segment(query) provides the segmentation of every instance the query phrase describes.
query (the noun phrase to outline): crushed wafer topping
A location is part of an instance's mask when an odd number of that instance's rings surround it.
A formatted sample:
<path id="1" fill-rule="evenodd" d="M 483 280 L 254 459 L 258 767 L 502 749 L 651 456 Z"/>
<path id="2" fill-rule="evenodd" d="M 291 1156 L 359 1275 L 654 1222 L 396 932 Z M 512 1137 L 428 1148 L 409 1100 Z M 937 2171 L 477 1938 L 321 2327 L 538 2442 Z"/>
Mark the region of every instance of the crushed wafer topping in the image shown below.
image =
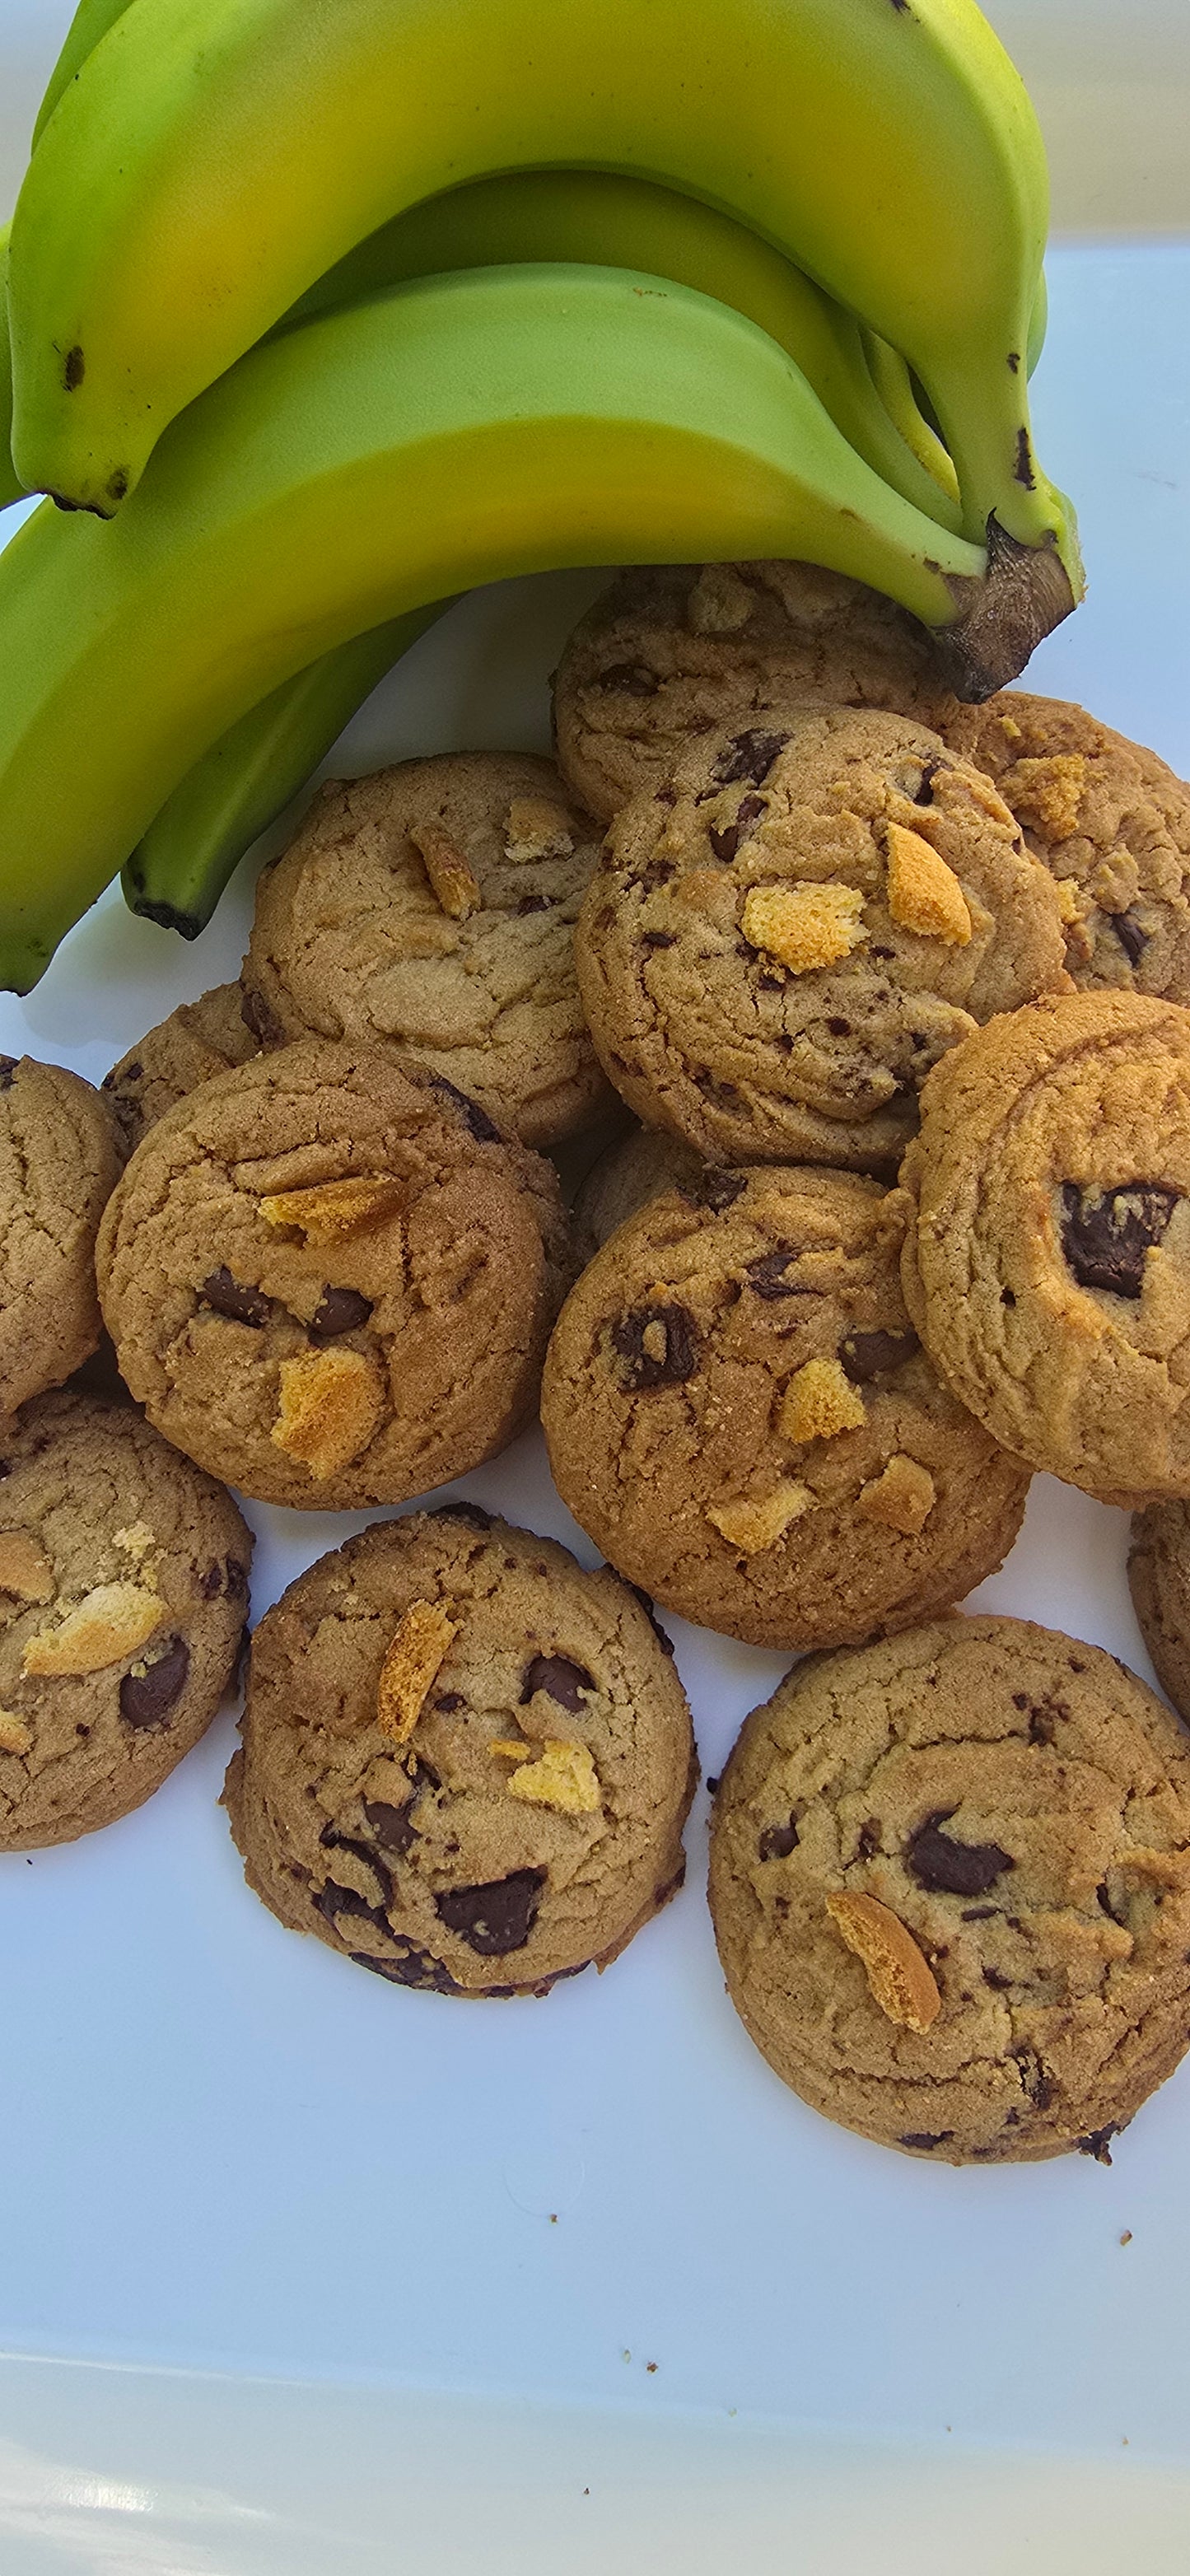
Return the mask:
<path id="1" fill-rule="evenodd" d="M 1064 878 L 1055 881 L 1059 905 L 1060 918 L 1065 926 L 1071 926 L 1082 919 L 1079 884 L 1075 878 Z"/>
<path id="2" fill-rule="evenodd" d="M 417 1600 L 405 1611 L 386 1652 L 378 1683 L 377 1719 L 381 1729 L 395 1743 L 402 1746 L 415 1730 L 427 1695 L 458 1629 L 440 1604 Z"/>
<path id="3" fill-rule="evenodd" d="M 890 913 L 899 924 L 921 935 L 936 936 L 948 944 L 966 945 L 972 937 L 972 917 L 959 881 L 944 859 L 920 834 L 892 822 L 888 827 L 888 890 Z"/>
<path id="4" fill-rule="evenodd" d="M 1033 821 L 1056 843 L 1073 837 L 1078 831 L 1087 764 L 1083 754 L 1065 753 L 1017 761 L 1008 780 L 1013 810 L 1020 820 Z"/>
<path id="5" fill-rule="evenodd" d="M 438 820 L 431 818 L 408 825 L 408 836 L 420 854 L 433 892 L 442 910 L 452 919 L 465 919 L 482 907 L 482 891 L 466 855 Z"/>
<path id="6" fill-rule="evenodd" d="M 941 2010 L 941 1997 L 934 1975 L 916 1940 L 897 1916 L 878 1900 L 861 1893 L 843 1892 L 827 1896 L 826 1907 L 847 1946 L 861 1959 L 874 2000 L 890 2020 L 921 2034 L 928 2030 Z"/>
<path id="7" fill-rule="evenodd" d="M 862 1396 L 851 1383 L 837 1359 L 813 1359 L 804 1364 L 791 1379 L 782 1403 L 779 1421 L 781 1435 L 798 1444 L 818 1438 L 829 1438 L 863 1425 L 865 1414 Z"/>
<path id="8" fill-rule="evenodd" d="M 603 1803 L 591 1750 L 581 1741 L 547 1738 L 538 1750 L 538 1759 L 529 1758 L 535 1748 L 513 1741 L 493 1740 L 489 1749 L 493 1755 L 514 1760 L 518 1765 L 507 1785 L 511 1796 L 568 1814 L 598 1813 Z"/>
<path id="9" fill-rule="evenodd" d="M 525 795 L 510 800 L 504 836 L 505 854 L 508 861 L 515 864 L 552 857 L 559 858 L 569 856 L 575 848 L 571 817 L 561 805 L 546 796 Z"/>
<path id="10" fill-rule="evenodd" d="M 384 1413 L 384 1393 L 379 1371 L 369 1356 L 353 1349 L 327 1349 L 280 1362 L 280 1411 L 270 1437 L 285 1453 L 305 1464 L 316 1477 L 329 1477 L 342 1470 L 367 1447 Z"/>
<path id="11" fill-rule="evenodd" d="M 67 1611 L 57 1627 L 39 1632 L 29 1640 L 24 1653 L 23 1670 L 26 1675 L 78 1677 L 134 1656 L 153 1634 L 166 1614 L 166 1605 L 159 1593 L 128 1582 L 100 1584 Z"/>
<path id="12" fill-rule="evenodd" d="M 704 566 L 689 595 L 686 607 L 686 623 L 693 633 L 712 636 L 739 632 L 749 621 L 754 607 L 754 594 L 729 564 L 711 564 Z"/>
<path id="13" fill-rule="evenodd" d="M 797 885 L 756 886 L 750 889 L 744 903 L 741 925 L 743 934 L 752 946 L 773 956 L 795 974 L 832 966 L 867 941 L 868 934 L 862 922 L 863 891 L 841 883 L 810 881 Z"/>
<path id="14" fill-rule="evenodd" d="M 28 1722 L 16 1714 L 0 1709 L 0 1751 L 18 1755 L 26 1754 L 32 1748 L 33 1732 Z"/>
<path id="15" fill-rule="evenodd" d="M 930 1472 L 917 1461 L 902 1453 L 896 1453 L 889 1460 L 882 1474 L 862 1487 L 856 1508 L 867 1517 L 908 1536 L 919 1535 L 936 1501 L 936 1488 Z"/>
<path id="16" fill-rule="evenodd" d="M 815 1496 L 806 1484 L 784 1478 L 763 1501 L 741 1499 L 708 1508 L 706 1516 L 733 1547 L 748 1555 L 765 1551 L 776 1544 L 789 1526 L 815 1506 Z"/>
<path id="17" fill-rule="evenodd" d="M 388 1218 L 400 1205 L 403 1188 L 393 1175 L 360 1175 L 266 1196 L 260 1200 L 260 1211 L 266 1222 L 273 1227 L 295 1227 L 303 1232 L 311 1244 L 321 1247 L 335 1244 Z"/>
<path id="18" fill-rule="evenodd" d="M 24 1602 L 42 1604 L 52 1599 L 56 1586 L 53 1569 L 40 1543 L 24 1530 L 0 1531 L 0 1592 L 7 1593 Z"/>

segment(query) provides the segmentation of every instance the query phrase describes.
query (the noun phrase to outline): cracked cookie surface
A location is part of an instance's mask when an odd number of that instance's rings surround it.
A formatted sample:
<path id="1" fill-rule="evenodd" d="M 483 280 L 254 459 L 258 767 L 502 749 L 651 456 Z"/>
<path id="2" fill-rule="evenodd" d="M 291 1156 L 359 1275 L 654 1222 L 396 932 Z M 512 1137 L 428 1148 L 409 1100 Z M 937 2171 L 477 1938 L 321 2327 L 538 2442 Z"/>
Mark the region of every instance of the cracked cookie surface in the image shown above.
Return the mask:
<path id="1" fill-rule="evenodd" d="M 0 1433 L 0 1848 L 23 1851 L 73 1839 L 129 1812 L 149 1796 L 205 1731 L 232 1679 L 247 1614 L 252 1537 L 230 1496 L 145 1424 L 131 1408 L 64 1391 L 32 1401 Z"/>
<path id="2" fill-rule="evenodd" d="M 551 1341 L 542 1387 L 542 1415 L 555 1483 L 575 1517 L 623 1574 L 692 1621 L 755 1644 L 802 1648 L 862 1639 L 909 1623 L 960 1598 L 1003 1560 L 1021 1522 L 1029 1477 L 959 1405 L 916 1340 L 898 1278 L 904 1211 L 875 1180 L 816 1168 L 718 1171 L 652 1200 L 613 1234 L 566 1301 Z"/>
<path id="3" fill-rule="evenodd" d="M 580 622 L 568 640 L 554 682 L 555 743 L 563 774 L 590 813 L 606 823 L 632 796 L 661 785 L 693 736 L 745 727 L 771 705 L 803 701 L 894 709 L 933 723 L 935 710 L 954 705 L 937 669 L 928 630 L 883 596 L 841 575 L 796 561 L 634 568 L 623 572 Z"/>
<path id="4" fill-rule="evenodd" d="M 119 1176 L 121 1157 L 116 1120 L 110 1105 L 85 1080 L 59 1065 L 0 1056 L 0 1415 L 11 1412 L 35 1395 L 62 1382 L 98 1348 L 101 1328 L 94 1273 L 95 1240 L 102 1211 Z"/>
<path id="5" fill-rule="evenodd" d="M 244 990 L 238 981 L 210 989 L 194 1002 L 181 1005 L 126 1052 L 104 1079 L 102 1089 L 112 1104 L 131 1152 L 158 1118 L 206 1081 L 230 1067 L 247 1061 L 259 1052 L 259 1040 L 243 1018 Z"/>
<path id="6" fill-rule="evenodd" d="M 731 1162 L 812 1160 L 891 1171 L 916 1121 L 918 1088 L 939 1056 L 990 1016 L 1067 983 L 1058 892 L 992 788 L 920 724 L 885 712 L 783 708 L 757 727 L 695 744 L 659 793 L 640 797 L 617 817 L 585 899 L 575 939 L 580 988 L 594 1040 L 612 1081 L 639 1116 L 678 1135 L 711 1159 Z"/>
<path id="7" fill-rule="evenodd" d="M 1047 999 L 989 1025 L 947 1056 L 924 1086 L 921 1129 L 900 1170 L 908 1222 L 903 1264 L 906 1301 L 920 1335 L 957 1395 L 1006 1449 L 1107 1501 L 1141 1502 L 1190 1492 L 1190 1015 L 1177 1006 L 1140 996 L 1097 991 Z"/>
<path id="8" fill-rule="evenodd" d="M 497 1453 L 523 1425 L 534 1405 L 545 1341 L 569 1274 L 569 1242 L 554 1172 L 544 1161 L 499 1133 L 484 1111 L 436 1075 L 379 1054 L 315 1040 L 271 1052 L 211 1080 L 156 1123 L 136 1152 L 109 1209 L 99 1244 L 100 1295 L 124 1379 L 153 1422 L 201 1465 L 262 1499 L 308 1508 L 355 1508 L 407 1499 Z"/>
<path id="9" fill-rule="evenodd" d="M 780 2077 L 817 2110 L 879 2142 L 946 2162 L 1035 2160 L 1076 2148 L 1110 2162 L 1109 2141 L 1179 2062 L 1190 2039 L 1190 1736 L 1141 1682 L 1104 1651 L 1015 1619 L 985 1617 L 942 1620 L 857 1651 L 813 1658 L 748 1718 L 723 1776 L 712 1821 L 710 1900 L 728 1991 L 751 2036 Z"/>
<path id="10" fill-rule="evenodd" d="M 261 877 L 244 975 L 252 1007 L 273 1041 L 312 1035 L 382 1048 L 435 1069 L 482 1104 L 503 1127 L 534 1148 L 558 1142 L 596 1113 L 608 1094 L 580 1007 L 573 957 L 573 925 L 597 855 L 599 831 L 576 807 L 551 762 L 528 755 L 481 752 L 412 760 L 360 779 L 327 784 L 291 846 Z"/>
<path id="11" fill-rule="evenodd" d="M 667 1647 L 633 1592 L 606 1569 L 589 1574 L 560 1546 L 462 1503 L 372 1527 L 301 1574 L 254 1632 L 242 1745 L 229 1770 L 225 1800 L 250 1884 L 279 1918 L 397 1984 L 464 1996 L 534 1992 L 594 1961 L 605 1965 L 681 1884 L 681 1834 L 697 1775 L 688 1707 Z"/>

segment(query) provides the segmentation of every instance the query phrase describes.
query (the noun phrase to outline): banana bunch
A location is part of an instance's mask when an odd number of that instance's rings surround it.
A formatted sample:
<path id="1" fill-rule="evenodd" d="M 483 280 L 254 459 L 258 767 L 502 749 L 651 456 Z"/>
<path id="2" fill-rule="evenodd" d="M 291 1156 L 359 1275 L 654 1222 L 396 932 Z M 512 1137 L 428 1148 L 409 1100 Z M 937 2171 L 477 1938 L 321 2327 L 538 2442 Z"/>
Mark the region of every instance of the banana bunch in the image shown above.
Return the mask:
<path id="1" fill-rule="evenodd" d="M 82 0 L 43 104 L 8 246 L 7 340 L 0 294 L 0 508 L 20 490 L 47 491 L 74 516 L 39 510 L 0 558 L 0 979 L 26 990 L 68 927 L 120 867 L 132 905 L 193 935 L 247 844 L 307 778 L 357 704 L 455 591 L 511 572 L 577 562 L 801 555 L 870 582 L 935 627 L 959 693 L 978 697 L 1011 676 L 1082 592 L 1074 517 L 1033 456 L 1026 380 L 1044 328 L 1045 161 L 1026 93 L 972 0 L 701 0 L 595 0 L 543 33 L 533 0 Z"/>

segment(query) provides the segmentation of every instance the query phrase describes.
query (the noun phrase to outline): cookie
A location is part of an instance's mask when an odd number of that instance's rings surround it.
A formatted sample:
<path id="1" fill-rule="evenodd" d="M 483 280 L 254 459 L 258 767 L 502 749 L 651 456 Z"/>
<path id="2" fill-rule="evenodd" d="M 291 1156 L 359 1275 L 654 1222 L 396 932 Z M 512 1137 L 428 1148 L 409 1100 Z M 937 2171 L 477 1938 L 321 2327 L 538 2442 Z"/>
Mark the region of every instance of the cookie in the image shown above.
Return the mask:
<path id="1" fill-rule="evenodd" d="M 763 562 L 630 569 L 586 613 L 567 643 L 554 682 L 554 720 L 557 755 L 563 776 L 589 812 L 605 823 L 633 796 L 661 785 L 693 736 L 745 729 L 768 707 L 800 700 L 893 709 L 933 723 L 935 710 L 953 705 L 926 628 L 883 596 L 841 575 L 802 562 Z"/>
<path id="2" fill-rule="evenodd" d="M 501 1135 L 484 1112 L 437 1076 L 377 1052 L 312 1041 L 271 1052 L 211 1080 L 156 1123 L 137 1150 L 107 1212 L 98 1250 L 101 1302 L 123 1377 L 156 1426 L 201 1465 L 261 1499 L 304 1508 L 355 1508 L 410 1498 L 496 1454 L 532 1414 L 546 1336 L 568 1277 L 569 1248 L 556 1179 L 549 1165 Z"/>
<path id="3" fill-rule="evenodd" d="M 1140 1503 L 1190 1491 L 1190 1013 L 1145 997 L 1100 991 L 1046 999 L 979 1032 L 941 1061 L 922 1092 L 922 1132 L 908 1150 L 901 1172 L 908 1222 L 903 1267 L 905 1295 L 916 1329 L 958 1397 L 1006 1449 L 1107 1501 Z"/>
<path id="4" fill-rule="evenodd" d="M 1190 1503 L 1180 1499 L 1152 1505 L 1134 1516 L 1128 1562 L 1128 1580 L 1140 1629 L 1160 1683 L 1181 1715 L 1190 1720 Z"/>
<path id="5" fill-rule="evenodd" d="M 19 1851 L 65 1842 L 112 1822 L 147 1799 L 206 1730 L 232 1680 L 246 1618 L 252 1538 L 230 1496 L 162 1440 L 130 1407 L 62 1391 L 33 1401 L 3 1428 L 0 1494 L 0 1851 Z"/>
<path id="6" fill-rule="evenodd" d="M 991 778 L 1023 829 L 1027 845 L 1058 880 L 1066 917 L 1067 962 L 1075 983 L 1084 988 L 1107 986 L 1190 1003 L 1190 789 L 1152 752 L 1105 727 L 1076 704 L 1005 691 L 978 707 L 956 705 L 937 721 L 946 741 Z"/>
<path id="7" fill-rule="evenodd" d="M 577 1191 L 573 1207 L 573 1224 L 577 1256 L 585 1266 L 619 1225 L 663 1191 L 697 1184 L 708 1169 L 701 1156 L 665 1131 L 636 1124 L 628 1135 L 616 1139 L 595 1163 Z"/>
<path id="8" fill-rule="evenodd" d="M 633 1594 L 608 1571 L 584 1572 L 566 1549 L 463 1504 L 371 1527 L 303 1572 L 258 1626 L 253 1642 L 242 1745 L 229 1770 L 225 1800 L 250 1885 L 280 1919 L 398 1984 L 458 1995 L 535 1993 L 593 1961 L 606 1965 L 682 1882 L 682 1831 L 697 1775 L 689 1711 L 666 1644 Z"/>
<path id="9" fill-rule="evenodd" d="M 120 1146 L 114 1113 L 89 1083 L 60 1065 L 0 1056 L 0 1417 L 64 1380 L 97 1348 L 101 1328 L 94 1273 L 94 1249 L 99 1220 L 120 1172 Z"/>
<path id="10" fill-rule="evenodd" d="M 1190 1737 L 1149 1690 L 1108 1653 L 1013 1618 L 983 1617 L 936 1621 L 893 1640 L 802 1664 L 746 1722 L 721 1782 L 712 1823 L 710 1901 L 728 1992 L 749 2033 L 778 2075 L 819 2112 L 881 2143 L 943 2162 L 1038 2160 L 1075 2148 L 1110 2163 L 1109 2144 L 1190 2045 Z"/>
<path id="11" fill-rule="evenodd" d="M 681 1136 L 712 1161 L 813 1160 L 891 1172 L 916 1121 L 917 1089 L 936 1059 L 981 1021 L 1067 982 L 1059 898 L 1050 874 L 1026 852 L 1014 821 L 986 780 L 951 755 L 936 735 L 905 717 L 875 711 L 782 709 L 761 727 L 696 743 L 662 791 L 636 799 L 615 820 L 584 903 L 575 942 L 581 990 L 594 1041 L 616 1087 L 641 1118 Z"/>
<path id="12" fill-rule="evenodd" d="M 102 1087 L 116 1113 L 129 1151 L 133 1150 L 154 1122 L 202 1083 L 259 1052 L 259 1041 L 243 1017 L 244 990 L 238 981 L 211 989 L 195 1002 L 181 1005 L 126 1053 L 104 1079 Z"/>
<path id="13" fill-rule="evenodd" d="M 391 1050 L 397 1060 L 422 1062 L 453 1081 L 523 1143 L 545 1147 L 579 1128 L 602 1104 L 607 1090 L 581 1014 L 573 960 L 573 927 L 597 855 L 598 831 L 570 800 L 551 763 L 526 755 L 482 752 L 409 761 L 371 776 L 327 785 L 289 850 L 261 876 L 244 975 L 258 1022 L 274 1040 L 311 1034 Z"/>
<path id="14" fill-rule="evenodd" d="M 758 1645 L 799 1648 L 851 1642 L 896 1629 L 960 1598 L 1001 1563 L 1019 1528 L 1029 1480 L 947 1391 L 908 1323 L 898 1275 L 905 1212 L 876 1181 L 815 1168 L 709 1172 L 702 1183 L 655 1198 L 617 1230 L 571 1292 L 552 1337 L 542 1388 L 542 1415 L 554 1478 L 569 1509 L 621 1573 L 694 1622 Z"/>

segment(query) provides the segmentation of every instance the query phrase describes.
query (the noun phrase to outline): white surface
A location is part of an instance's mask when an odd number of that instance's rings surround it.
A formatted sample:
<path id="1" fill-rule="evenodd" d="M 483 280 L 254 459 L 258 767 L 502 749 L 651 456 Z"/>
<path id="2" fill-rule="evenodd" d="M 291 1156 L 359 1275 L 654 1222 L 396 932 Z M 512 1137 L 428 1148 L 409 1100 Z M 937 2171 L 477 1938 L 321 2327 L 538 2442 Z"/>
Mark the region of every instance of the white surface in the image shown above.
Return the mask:
<path id="1" fill-rule="evenodd" d="M 1108 2172 L 1078 2157 L 1035 2169 L 952 2172 L 896 2158 L 817 2118 L 785 2092 L 750 2046 L 722 1994 L 703 1894 L 705 1794 L 698 1797 L 685 1893 L 607 1975 L 560 1986 L 546 2002 L 475 2008 L 391 1988 L 281 1929 L 245 1889 L 215 1796 L 234 1733 L 226 1718 L 143 1812 L 72 1848 L 0 1862 L 0 2062 L 6 2071 L 0 2344 L 11 2352 L 310 2377 L 316 2393 L 13 2364 L 0 2383 L 0 2567 L 189 2570 L 606 2566 L 615 2535 L 628 2567 L 703 2569 L 749 2543 L 793 2567 L 1098 2569 L 1146 2532 L 1145 2569 L 1187 2565 L 1176 2530 L 1187 2450 L 1190 2065 L 1139 2115 Z M 1079 500 L 1093 588 L 1088 606 L 1036 656 L 1031 683 L 1074 695 L 1190 767 L 1186 426 L 1190 400 L 1190 250 L 1056 256 L 1051 343 L 1036 390 L 1040 454 Z M 456 610 L 351 730 L 342 765 L 451 744 L 546 741 L 546 673 L 593 579 L 571 576 L 514 585 Z M 248 899 L 240 888 L 192 950 L 107 902 L 78 930 L 29 1004 L 0 1005 L 0 1046 L 57 1056 L 95 1077 L 172 1002 L 235 970 Z M 1124 1583 L 1125 1517 L 1039 1479 L 1021 1543 L 979 1601 L 1067 1626 L 1146 1670 Z M 784 1663 L 672 1623 L 709 1772 Z M 592 1554 L 554 1497 L 536 1438 L 458 1487 Z M 361 1521 L 254 1510 L 256 1613 L 298 1567 Z M 605 2467 L 582 2502 L 577 2468 L 590 2451 Z"/>

